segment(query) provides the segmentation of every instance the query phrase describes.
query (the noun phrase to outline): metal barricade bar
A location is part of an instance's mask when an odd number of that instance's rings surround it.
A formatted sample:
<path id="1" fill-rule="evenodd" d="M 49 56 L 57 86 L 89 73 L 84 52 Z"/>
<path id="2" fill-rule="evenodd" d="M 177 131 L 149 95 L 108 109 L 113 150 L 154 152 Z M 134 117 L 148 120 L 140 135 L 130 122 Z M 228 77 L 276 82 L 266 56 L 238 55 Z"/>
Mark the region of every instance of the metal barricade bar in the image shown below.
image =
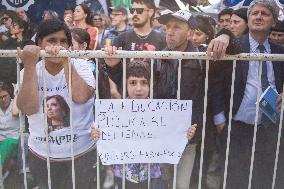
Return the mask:
<path id="1" fill-rule="evenodd" d="M 96 58 L 96 99 L 99 99 L 99 76 L 99 58 L 123 58 L 123 98 L 126 99 L 126 58 L 151 58 L 151 70 L 150 93 L 150 98 L 153 98 L 153 95 L 154 59 L 179 59 L 178 76 L 178 80 L 177 99 L 180 99 L 181 75 L 181 71 L 182 59 L 191 59 L 206 60 L 205 94 L 204 99 L 203 121 L 202 138 L 201 151 L 199 175 L 198 184 L 198 188 L 201 189 L 202 173 L 203 167 L 204 144 L 206 128 L 205 129 L 206 122 L 207 98 L 208 94 L 209 60 L 212 59 L 205 54 L 207 53 L 197 52 L 186 52 L 158 51 L 118 51 L 112 56 L 107 55 L 102 51 L 75 51 L 63 50 L 65 51 L 60 51 L 58 57 L 91 58 Z M 223 184 L 223 189 L 227 188 L 226 187 L 227 173 L 230 139 L 232 112 L 235 74 L 236 60 L 247 60 L 270 61 L 284 61 L 284 56 L 281 54 L 267 54 L 243 53 L 242 54 L 226 56 L 221 60 L 233 60 L 233 70 L 231 91 L 230 108 L 228 132 L 225 166 Z M 252 175 L 253 167 L 256 138 L 259 107 L 257 105 L 254 132 L 250 170 L 249 183 L 248 188 L 251 188 Z M 273 189 L 275 186 L 276 174 L 280 144 L 282 121 L 280 121 L 280 125 L 278 133 L 278 138 L 276 156 L 272 185 Z M 71 143 L 72 165 L 72 177 L 73 189 L 75 188 L 75 171 L 73 145 L 73 139 Z M 17 50 L 0 50 L 0 57 L 15 57 Z M 71 74 L 71 63 L 69 62 L 69 98 L 70 106 L 72 103 Z M 100 174 L 99 157 L 97 154 L 97 188 L 100 189 Z M 50 160 L 47 156 L 48 182 L 49 189 L 51 188 Z M 25 189 L 27 186 L 24 153 L 24 148 L 22 153 L 24 176 L 25 180 L 24 183 Z M 44 103 L 46 107 L 46 87 L 44 74 L 45 70 L 43 65 L 42 76 L 43 74 L 44 91 L 43 89 L 44 97 Z M 177 165 L 174 165 L 173 189 L 176 188 Z M 123 165 L 123 171 L 122 188 L 125 189 L 125 165 Z M 148 187 L 149 189 L 151 184 L 150 169 L 150 163 L 148 166 Z M 45 129 L 48 131 L 47 118 L 45 114 Z M 49 149 L 48 132 L 47 133 L 46 139 L 47 149 Z M 41 51 L 41 57 L 45 57 L 46 55 L 45 51 Z M 70 117 L 71 129 L 73 132 L 72 117 Z M 284 101 L 282 101 L 281 112 L 283 112 Z M 261 92 L 259 88 L 257 98 L 258 100 Z M 283 114 L 281 113 L 280 120 L 283 120 Z M 260 65 L 260 74 L 263 71 Z M 72 108 L 70 108 L 70 114 L 72 115 Z M 72 139 L 74 137 L 71 131 Z M 259 73 L 259 81 L 261 77 Z M 21 133 L 21 141 L 22 139 L 22 131 Z M 46 115 L 46 108 L 44 110 Z M 1 180 L 3 180 L 1 174 Z"/>
<path id="2" fill-rule="evenodd" d="M 56 57 L 61 57 L 84 58 L 140 58 L 145 59 L 143 58 L 164 59 L 185 59 L 208 60 L 214 60 L 205 54 L 207 53 L 201 52 L 189 52 L 167 51 L 128 51 L 118 50 L 115 54 L 111 55 L 107 55 L 104 51 L 99 50 L 95 51 L 82 51 L 74 50 L 76 51 L 65 50 L 61 50 Z M 243 53 L 235 55 L 227 55 L 219 60 L 247 60 L 268 61 L 283 61 L 284 59 L 283 54 L 270 54 L 248 53 Z M 0 57 L 17 57 L 17 50 L 0 50 Z M 49 57 L 44 50 L 41 50 L 40 57 Z"/>

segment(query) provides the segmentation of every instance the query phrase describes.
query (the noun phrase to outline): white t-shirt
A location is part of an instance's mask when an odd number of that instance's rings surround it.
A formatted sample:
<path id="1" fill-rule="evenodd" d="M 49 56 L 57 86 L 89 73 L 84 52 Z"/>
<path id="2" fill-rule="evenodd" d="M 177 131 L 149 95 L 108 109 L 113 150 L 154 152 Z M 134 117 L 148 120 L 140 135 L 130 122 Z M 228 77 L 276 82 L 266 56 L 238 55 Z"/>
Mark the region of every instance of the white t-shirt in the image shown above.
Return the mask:
<path id="1" fill-rule="evenodd" d="M 30 135 L 28 145 L 32 151 L 43 157 L 48 157 L 58 159 L 66 159 L 72 157 L 71 150 L 71 127 L 67 124 L 58 129 L 46 131 L 44 121 L 44 114 L 43 77 L 42 71 L 43 61 L 37 62 L 36 69 L 38 82 L 39 102 L 39 112 L 35 114 L 28 116 Z M 90 98 L 85 104 L 77 104 L 72 101 L 72 110 L 74 140 L 74 157 L 87 151 L 94 146 L 94 142 L 91 136 L 91 127 L 94 119 L 93 114 L 94 99 Z M 61 95 L 70 108 L 68 86 L 65 79 L 64 70 L 63 68 L 57 75 L 53 76 L 45 69 L 46 91 L 46 96 L 49 97 L 55 95 Z M 70 59 L 80 77 L 90 86 L 95 89 L 95 80 L 89 64 L 84 59 Z M 49 149 L 47 149 L 46 140 L 46 132 L 49 132 Z M 67 118 L 65 123 L 68 123 L 69 118 Z M 67 112 L 62 113 L 62 117 Z M 23 77 L 23 73 L 21 73 L 21 77 Z M 53 127 L 49 124 L 48 124 L 51 128 Z"/>
<path id="2" fill-rule="evenodd" d="M 0 138 L 11 138 L 18 139 L 19 137 L 20 124 L 19 123 L 19 117 L 17 116 L 13 116 L 12 114 L 13 100 L 11 100 L 10 104 L 6 111 L 4 113 L 0 107 Z"/>

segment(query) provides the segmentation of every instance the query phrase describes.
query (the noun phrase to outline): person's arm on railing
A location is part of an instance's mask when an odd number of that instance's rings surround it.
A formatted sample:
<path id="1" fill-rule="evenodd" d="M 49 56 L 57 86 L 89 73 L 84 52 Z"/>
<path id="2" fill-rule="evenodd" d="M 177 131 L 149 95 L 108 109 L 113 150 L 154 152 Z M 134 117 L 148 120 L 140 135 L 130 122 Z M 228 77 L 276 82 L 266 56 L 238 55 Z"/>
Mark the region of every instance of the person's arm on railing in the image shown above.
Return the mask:
<path id="1" fill-rule="evenodd" d="M 105 61 L 107 65 L 111 68 L 112 68 L 118 65 L 121 61 L 121 59 L 119 58 L 106 58 Z M 120 48 L 115 47 L 117 46 L 108 46 L 104 48 L 104 51 L 107 55 L 111 55 L 110 56 L 116 53 L 117 50 L 123 50 Z"/>
<path id="2" fill-rule="evenodd" d="M 75 68 L 73 64 L 71 64 L 71 80 L 72 86 L 71 84 L 72 90 L 72 100 L 76 103 L 82 104 L 87 102 L 94 94 L 94 88 L 88 85 L 85 81 L 78 73 Z M 65 48 L 60 46 L 47 46 L 45 49 L 47 54 L 52 55 L 52 56 L 57 55 L 60 50 L 65 50 Z M 65 76 L 66 81 L 69 86 L 69 73 L 68 62 L 68 58 L 62 58 L 62 62 Z"/>
<path id="3" fill-rule="evenodd" d="M 19 92 L 17 100 L 17 105 L 22 112 L 28 115 L 36 114 L 35 113 L 39 111 L 38 91 L 38 87 L 36 69 L 36 65 L 39 59 L 40 49 L 40 47 L 32 45 L 26 45 L 23 50 L 18 50 L 18 54 L 24 66 L 24 71 L 22 84 L 20 89 Z"/>
<path id="4" fill-rule="evenodd" d="M 234 55 L 232 54 L 237 54 L 241 53 L 241 49 L 239 41 L 234 35 L 232 32 L 226 29 L 222 29 L 216 36 L 209 44 L 207 50 L 207 54 L 214 59 L 219 59 L 225 56 L 225 54 L 229 54 Z"/>
<path id="5" fill-rule="evenodd" d="M 117 58 L 107 58 L 105 59 L 104 59 L 107 66 L 107 71 L 108 75 L 113 82 L 119 87 L 121 87 L 122 78 L 123 72 L 121 61 L 121 59 Z M 104 50 L 107 55 L 112 55 L 118 50 L 122 50 L 122 48 L 118 48 L 114 46 L 107 46 L 109 47 L 105 47 Z"/>
<path id="6" fill-rule="evenodd" d="M 85 103 L 94 95 L 95 89 L 87 84 L 84 80 L 84 79 L 80 77 L 73 64 L 71 64 L 71 80 L 72 86 L 71 84 L 72 92 L 72 100 L 76 103 L 83 104 Z M 69 73 L 68 64 L 65 64 L 64 67 L 64 71 L 67 84 L 69 85 L 68 75 Z"/>

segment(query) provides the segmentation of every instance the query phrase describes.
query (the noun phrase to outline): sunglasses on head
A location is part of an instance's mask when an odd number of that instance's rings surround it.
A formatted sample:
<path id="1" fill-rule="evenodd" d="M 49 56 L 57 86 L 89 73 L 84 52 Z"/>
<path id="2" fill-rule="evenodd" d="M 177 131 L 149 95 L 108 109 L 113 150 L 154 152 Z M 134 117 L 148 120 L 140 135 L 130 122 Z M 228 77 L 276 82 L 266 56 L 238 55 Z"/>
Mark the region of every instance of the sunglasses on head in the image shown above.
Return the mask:
<path id="1" fill-rule="evenodd" d="M 131 14 L 134 14 L 135 10 L 137 14 L 141 14 L 145 11 L 149 11 L 149 9 L 139 8 L 131 8 L 129 9 Z"/>

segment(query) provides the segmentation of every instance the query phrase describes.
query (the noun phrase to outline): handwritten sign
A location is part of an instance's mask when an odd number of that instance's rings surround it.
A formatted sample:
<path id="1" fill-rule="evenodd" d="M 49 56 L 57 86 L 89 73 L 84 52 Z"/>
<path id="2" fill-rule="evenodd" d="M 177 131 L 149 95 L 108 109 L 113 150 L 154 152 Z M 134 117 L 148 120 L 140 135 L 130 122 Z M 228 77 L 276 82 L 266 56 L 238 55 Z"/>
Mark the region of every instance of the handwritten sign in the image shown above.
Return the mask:
<path id="1" fill-rule="evenodd" d="M 103 165 L 131 163 L 166 163 L 177 164 L 188 141 L 187 136 L 187 131 L 191 124 L 192 101 L 188 100 L 173 100 L 168 99 L 164 100 L 158 99 L 137 99 L 111 100 L 107 99 L 103 100 L 98 99 L 95 103 L 95 119 L 96 125 L 100 130 L 100 139 L 97 143 L 98 153 Z"/>

